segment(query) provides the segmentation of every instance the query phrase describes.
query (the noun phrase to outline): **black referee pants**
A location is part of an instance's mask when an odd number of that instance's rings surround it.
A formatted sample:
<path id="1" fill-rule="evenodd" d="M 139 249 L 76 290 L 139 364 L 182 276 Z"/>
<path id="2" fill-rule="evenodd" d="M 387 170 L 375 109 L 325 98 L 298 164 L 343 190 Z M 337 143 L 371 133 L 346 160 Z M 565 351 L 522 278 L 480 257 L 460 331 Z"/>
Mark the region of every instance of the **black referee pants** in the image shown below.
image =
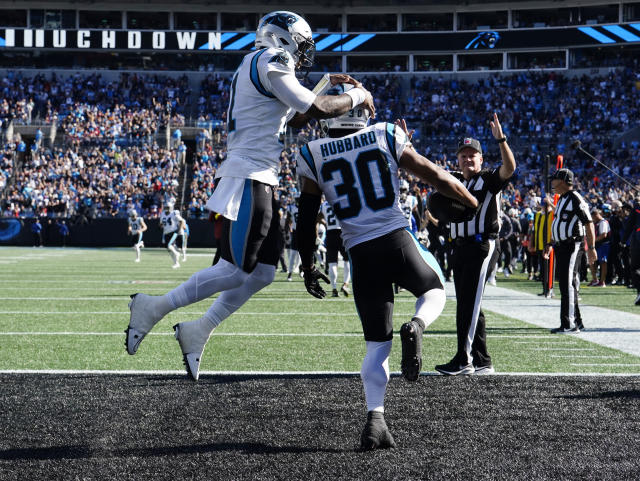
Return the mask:
<path id="1" fill-rule="evenodd" d="M 481 305 L 487 274 L 494 268 L 497 258 L 493 255 L 496 248 L 496 240 L 490 239 L 479 242 L 472 242 L 454 246 L 453 255 L 453 269 L 457 303 L 456 317 L 457 335 L 457 347 L 456 360 L 462 364 L 472 363 L 476 366 L 491 365 L 491 359 L 486 346 L 485 316 L 481 309 Z"/>
<path id="2" fill-rule="evenodd" d="M 577 261 L 578 254 L 582 247 L 582 241 L 575 241 L 558 243 L 554 248 L 556 259 L 556 272 L 561 295 L 561 312 L 560 317 L 561 323 L 561 327 L 569 329 L 582 324 L 582 320 L 579 308 L 578 298 L 579 284 L 579 280 L 578 271 L 579 265 Z"/>

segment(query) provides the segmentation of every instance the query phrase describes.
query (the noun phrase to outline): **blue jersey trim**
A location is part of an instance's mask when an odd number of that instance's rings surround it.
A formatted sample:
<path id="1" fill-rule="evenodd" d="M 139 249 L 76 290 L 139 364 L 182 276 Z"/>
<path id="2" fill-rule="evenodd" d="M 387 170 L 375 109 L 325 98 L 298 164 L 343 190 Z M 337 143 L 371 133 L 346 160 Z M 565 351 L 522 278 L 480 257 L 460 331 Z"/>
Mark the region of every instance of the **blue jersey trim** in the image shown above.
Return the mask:
<path id="1" fill-rule="evenodd" d="M 270 98 L 275 98 L 275 96 L 266 90 L 262 84 L 260 80 L 257 65 L 259 57 L 264 54 L 267 50 L 263 50 L 255 55 L 251 61 L 250 72 L 250 78 L 254 86 L 258 92 Z"/>
<path id="2" fill-rule="evenodd" d="M 301 157 L 302 157 L 308 166 L 315 177 L 316 181 L 318 180 L 318 176 L 316 167 L 313 158 L 307 143 L 300 150 Z"/>
<path id="3" fill-rule="evenodd" d="M 390 123 L 386 123 L 386 130 L 385 134 L 387 143 L 393 158 L 398 165 L 398 160 L 396 151 L 395 130 L 396 126 Z"/>
<path id="4" fill-rule="evenodd" d="M 236 221 L 231 223 L 230 241 L 231 249 L 234 262 L 238 267 L 243 268 L 247 239 L 248 234 L 252 217 L 253 206 L 252 195 L 252 181 L 246 178 L 244 186 L 241 203 Z"/>
<path id="5" fill-rule="evenodd" d="M 437 261 L 431 252 L 426 249 L 419 241 L 414 233 L 408 226 L 405 230 L 410 233 L 418 250 L 422 257 L 425 261 L 434 271 L 438 276 L 444 288 L 445 283 L 444 276 L 440 267 Z"/>

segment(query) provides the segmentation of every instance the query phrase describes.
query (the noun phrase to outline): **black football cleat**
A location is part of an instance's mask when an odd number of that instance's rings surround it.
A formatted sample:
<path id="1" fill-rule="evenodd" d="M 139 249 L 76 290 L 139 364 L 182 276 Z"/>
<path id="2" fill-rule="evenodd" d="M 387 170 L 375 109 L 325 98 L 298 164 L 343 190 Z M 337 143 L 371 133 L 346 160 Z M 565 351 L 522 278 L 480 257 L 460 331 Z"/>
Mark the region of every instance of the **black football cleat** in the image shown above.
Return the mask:
<path id="1" fill-rule="evenodd" d="M 361 435 L 361 449 L 367 451 L 369 450 L 395 448 L 396 446 L 395 442 L 387 426 L 382 412 L 369 411 L 367 417 L 367 421 Z"/>
<path id="2" fill-rule="evenodd" d="M 401 326 L 400 333 L 402 348 L 401 370 L 404 377 L 407 381 L 416 381 L 420 375 L 422 362 L 422 342 L 423 328 L 415 318 Z"/>

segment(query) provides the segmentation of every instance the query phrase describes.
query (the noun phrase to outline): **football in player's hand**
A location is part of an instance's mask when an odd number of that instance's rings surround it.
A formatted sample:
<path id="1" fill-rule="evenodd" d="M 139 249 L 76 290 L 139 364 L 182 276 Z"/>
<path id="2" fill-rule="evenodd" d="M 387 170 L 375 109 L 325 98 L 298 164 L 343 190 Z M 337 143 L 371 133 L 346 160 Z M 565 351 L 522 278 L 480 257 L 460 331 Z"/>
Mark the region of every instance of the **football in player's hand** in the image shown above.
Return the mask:
<path id="1" fill-rule="evenodd" d="M 471 208 L 466 206 L 457 200 L 448 197 L 438 192 L 433 192 L 428 199 L 428 208 L 431 214 L 437 219 L 442 222 L 462 222 L 470 220 L 476 214 L 476 209 Z"/>

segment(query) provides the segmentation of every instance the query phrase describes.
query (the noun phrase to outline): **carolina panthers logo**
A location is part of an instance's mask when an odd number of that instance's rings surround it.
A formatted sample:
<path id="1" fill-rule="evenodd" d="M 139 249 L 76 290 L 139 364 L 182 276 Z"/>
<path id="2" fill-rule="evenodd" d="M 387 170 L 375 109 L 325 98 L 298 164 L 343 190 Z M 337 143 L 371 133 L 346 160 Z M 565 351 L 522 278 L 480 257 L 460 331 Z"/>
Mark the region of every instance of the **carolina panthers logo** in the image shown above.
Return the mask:
<path id="1" fill-rule="evenodd" d="M 477 48 L 486 49 L 493 49 L 501 38 L 499 33 L 494 31 L 488 31 L 480 33 L 470 42 L 466 45 L 465 49 L 479 49 Z"/>
<path id="2" fill-rule="evenodd" d="M 16 219 L 6 219 L 1 221 L 0 222 L 0 241 L 9 241 L 15 237 L 20 233 L 22 225 L 20 221 Z"/>
<path id="3" fill-rule="evenodd" d="M 281 64 L 286 67 L 287 65 L 288 67 L 289 60 L 287 56 L 283 53 L 282 54 L 278 54 L 272 57 L 269 61 L 271 63 L 277 63 Z"/>
<path id="4" fill-rule="evenodd" d="M 298 19 L 294 16 L 288 13 L 274 13 L 274 14 L 264 19 L 263 25 L 268 24 L 272 24 L 281 28 L 287 31 L 291 25 L 293 25 Z"/>

